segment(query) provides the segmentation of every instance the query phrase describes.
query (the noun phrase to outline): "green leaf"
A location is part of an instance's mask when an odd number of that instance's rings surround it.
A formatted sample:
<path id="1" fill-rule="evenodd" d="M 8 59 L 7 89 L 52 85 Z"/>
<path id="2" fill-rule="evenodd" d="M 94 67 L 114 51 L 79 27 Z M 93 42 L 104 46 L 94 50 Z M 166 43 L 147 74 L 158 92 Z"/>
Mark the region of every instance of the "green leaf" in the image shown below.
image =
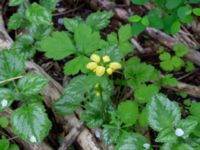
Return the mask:
<path id="1" fill-rule="evenodd" d="M 161 14 L 160 10 L 158 9 L 153 9 L 149 12 L 148 16 L 147 16 L 150 23 L 150 26 L 155 28 L 158 29 L 163 29 L 164 25 L 164 22 L 160 14 Z"/>
<path id="2" fill-rule="evenodd" d="M 171 34 L 173 34 L 173 35 L 177 33 L 181 30 L 181 23 L 179 21 L 175 21 L 171 26 Z"/>
<path id="3" fill-rule="evenodd" d="M 3 117 L 0 117 L 0 127 L 4 128 L 8 127 L 9 123 L 8 117 L 7 119 L 5 116 L 1 116 Z"/>
<path id="4" fill-rule="evenodd" d="M 135 102 L 128 100 L 127 101 L 120 103 L 119 107 L 118 105 L 118 110 L 119 116 L 121 119 L 123 123 L 125 123 L 126 126 L 131 126 L 135 124 L 137 120 L 139 115 L 138 106 Z"/>
<path id="5" fill-rule="evenodd" d="M 200 8 L 195 8 L 194 7 L 193 12 L 196 16 L 200 16 Z"/>
<path id="6" fill-rule="evenodd" d="M 174 56 L 173 56 L 171 60 L 172 65 L 173 63 L 174 68 L 181 68 L 183 66 L 184 62 L 180 57 Z"/>
<path id="7" fill-rule="evenodd" d="M 47 79 L 40 75 L 34 73 L 30 73 L 26 75 L 26 76 L 19 80 L 17 86 L 21 93 L 27 95 L 32 95 L 39 94 L 43 88 L 47 85 L 48 81 Z"/>
<path id="8" fill-rule="evenodd" d="M 9 89 L 4 88 L 0 88 L 0 112 L 4 111 L 4 110 L 10 106 L 14 100 L 14 96 L 13 91 L 12 91 Z"/>
<path id="9" fill-rule="evenodd" d="M 86 92 L 91 90 L 97 82 L 96 76 L 87 76 L 81 75 L 72 79 L 65 89 L 64 95 L 54 103 L 54 107 L 56 111 L 62 114 L 69 114 L 76 110 L 79 106 L 80 106 L 81 102 L 85 100 L 85 96 L 84 96 Z"/>
<path id="10" fill-rule="evenodd" d="M 51 128 L 51 123 L 46 113 L 45 114 L 45 109 L 42 104 L 38 103 L 32 103 L 17 109 L 18 110 L 13 111 L 11 117 L 11 122 L 12 128 L 15 134 L 19 136 L 21 138 L 28 142 L 40 144 L 38 143 L 41 143 L 44 138 L 48 135 L 49 131 Z"/>
<path id="11" fill-rule="evenodd" d="M 175 0 L 177 1 L 171 0 L 167 0 L 166 5 L 165 4 L 166 8 L 171 9 L 173 9 L 179 6 L 179 4 L 183 1 L 179 0 Z"/>
<path id="12" fill-rule="evenodd" d="M 192 133 L 195 129 L 198 123 L 195 119 L 189 118 L 184 119 L 180 120 L 176 126 L 176 128 L 179 128 L 183 130 L 184 132 L 184 136 L 187 136 Z"/>
<path id="13" fill-rule="evenodd" d="M 10 50 L 6 50 L 0 53 L 0 81 L 15 77 L 19 76 L 23 73 L 25 72 L 25 62 L 23 58 L 18 54 L 14 51 Z"/>
<path id="14" fill-rule="evenodd" d="M 145 30 L 145 26 L 143 25 L 141 24 L 143 23 L 137 22 L 135 23 L 133 23 L 132 28 L 132 33 L 134 36 L 138 35 Z"/>
<path id="15" fill-rule="evenodd" d="M 171 128 L 167 128 L 162 130 L 161 130 L 158 135 L 155 141 L 157 142 L 166 143 L 172 143 L 176 141 L 177 140 L 177 136 L 175 134 L 174 130 Z"/>
<path id="16" fill-rule="evenodd" d="M 87 71 L 86 66 L 88 62 L 89 64 L 90 60 L 88 57 L 82 56 L 78 56 L 80 57 L 77 57 L 70 61 L 66 63 L 65 62 L 64 71 L 65 75 L 74 75 L 78 73 L 80 71 L 85 72 Z"/>
<path id="17" fill-rule="evenodd" d="M 186 61 L 185 66 L 186 64 L 185 69 L 186 72 L 191 72 L 195 70 L 195 67 L 193 63 L 189 61 Z"/>
<path id="18" fill-rule="evenodd" d="M 86 104 L 85 109 L 86 109 L 85 111 L 81 113 L 81 117 L 80 117 L 82 121 L 86 122 L 88 127 L 92 128 L 96 128 L 101 127 L 101 126 L 103 122 L 103 103 L 99 100 L 101 99 L 94 99 L 93 101 Z"/>
<path id="19" fill-rule="evenodd" d="M 199 110 L 200 106 L 200 102 L 194 102 L 196 103 L 192 103 L 190 108 L 189 109 L 190 113 L 194 116 L 198 118 L 199 118 L 199 122 L 200 120 L 200 108 Z"/>
<path id="20" fill-rule="evenodd" d="M 54 58 L 52 59 L 58 60 L 62 59 L 74 53 L 75 53 L 76 50 L 71 40 L 67 34 L 66 32 L 53 32 L 52 35 L 43 39 L 40 44 L 41 46 L 41 51 L 44 51 L 46 56 L 49 58 Z"/>
<path id="21" fill-rule="evenodd" d="M 115 148 L 115 150 L 140 150 L 147 149 L 147 148 L 144 147 L 148 145 L 148 150 L 150 148 L 150 144 L 148 144 L 147 140 L 141 135 L 137 133 L 131 133 L 128 135 L 122 136 L 120 140 L 118 142 Z"/>
<path id="22" fill-rule="evenodd" d="M 37 25 L 44 24 L 51 24 L 51 20 L 52 18 L 50 13 L 47 9 L 40 5 L 36 3 L 34 3 L 29 7 L 28 7 L 25 14 L 27 19 L 32 23 Z"/>
<path id="23" fill-rule="evenodd" d="M 51 12 L 52 11 L 54 10 L 56 6 L 57 0 L 41 0 L 39 1 L 41 5 Z"/>
<path id="24" fill-rule="evenodd" d="M 191 7 L 187 6 L 182 6 L 181 8 L 180 6 L 177 12 L 179 18 L 182 19 L 186 18 L 188 16 L 192 13 L 192 11 Z"/>
<path id="25" fill-rule="evenodd" d="M 166 52 L 164 52 L 159 55 L 159 59 L 162 61 L 167 61 L 171 59 L 171 57 L 170 53 Z"/>
<path id="26" fill-rule="evenodd" d="M 64 18 L 64 25 L 67 30 L 71 32 L 74 32 L 76 28 L 77 28 L 79 23 L 78 19 Z"/>
<path id="27" fill-rule="evenodd" d="M 78 49 L 78 51 L 83 52 L 85 54 L 89 55 L 100 48 L 101 45 L 99 44 L 100 42 L 101 41 L 99 32 L 94 31 L 93 32 L 91 27 L 83 23 L 79 24 L 75 31 L 74 39 L 76 43 L 76 45 Z"/>
<path id="28" fill-rule="evenodd" d="M 135 23 L 133 22 L 138 22 L 143 18 L 137 15 L 135 15 L 130 17 L 129 16 L 129 21 Z"/>
<path id="29" fill-rule="evenodd" d="M 20 148 L 15 144 L 11 144 L 10 143 L 9 150 L 20 150 Z"/>
<path id="30" fill-rule="evenodd" d="M 98 11 L 98 12 L 93 13 L 88 16 L 86 20 L 86 24 L 92 27 L 93 30 L 97 30 L 97 31 L 102 29 L 108 26 L 108 25 L 110 21 L 110 19 L 113 15 L 114 14 L 110 11 L 101 11 L 103 12 Z"/>
<path id="31" fill-rule="evenodd" d="M 143 5 L 149 1 L 150 0 L 132 0 L 130 1 L 134 4 L 140 5 Z"/>
<path id="32" fill-rule="evenodd" d="M 9 6 L 16 6 L 21 4 L 26 0 L 9 0 Z"/>
<path id="33" fill-rule="evenodd" d="M 159 91 L 159 87 L 153 84 L 147 86 L 146 84 L 141 84 L 135 91 L 134 95 L 137 101 L 138 102 L 144 104 L 142 103 L 146 103 L 150 102 L 153 96 L 154 95 Z"/>
<path id="34" fill-rule="evenodd" d="M 158 94 L 153 97 L 151 102 L 148 106 L 148 110 L 149 118 L 148 116 L 149 125 L 156 131 L 160 131 L 166 128 L 168 128 L 172 127 L 178 123 L 180 121 L 181 115 L 180 109 L 177 103 L 175 102 L 170 101 L 168 98 L 161 94 Z M 164 118 L 166 119 L 163 119 Z"/>
<path id="35" fill-rule="evenodd" d="M 171 61 L 162 61 L 160 64 L 160 66 L 163 70 L 168 71 L 172 71 L 174 69 L 173 65 Z"/>
<path id="36" fill-rule="evenodd" d="M 175 44 L 173 48 L 175 52 L 176 56 L 181 57 L 185 56 L 189 51 L 187 46 L 181 43 L 176 43 L 178 44 Z"/>
<path id="37" fill-rule="evenodd" d="M 9 29 L 15 30 L 19 28 L 23 25 L 24 21 L 24 16 L 23 15 L 19 13 L 17 13 L 13 14 L 9 19 L 8 26 Z"/>
<path id="38" fill-rule="evenodd" d="M 9 141 L 6 139 L 0 139 L 0 149 L 3 150 L 8 150 L 10 142 L 9 144 Z"/>
<path id="39" fill-rule="evenodd" d="M 118 32 L 119 40 L 120 44 L 122 42 L 125 42 L 131 39 L 132 35 L 131 30 L 131 26 L 129 25 L 123 25 L 125 26 L 121 26 Z"/>
<path id="40" fill-rule="evenodd" d="M 177 81 L 176 78 L 175 78 L 170 74 L 168 74 L 164 76 L 161 80 L 162 85 L 169 86 L 176 86 L 177 85 Z"/>
<path id="41" fill-rule="evenodd" d="M 146 107 L 144 108 L 143 109 L 139 116 L 139 122 L 140 126 L 145 127 L 149 126 L 148 125 L 148 112 Z"/>
<path id="42" fill-rule="evenodd" d="M 147 25 L 148 27 L 150 23 L 148 17 L 146 16 L 142 18 L 141 23 L 146 27 Z"/>

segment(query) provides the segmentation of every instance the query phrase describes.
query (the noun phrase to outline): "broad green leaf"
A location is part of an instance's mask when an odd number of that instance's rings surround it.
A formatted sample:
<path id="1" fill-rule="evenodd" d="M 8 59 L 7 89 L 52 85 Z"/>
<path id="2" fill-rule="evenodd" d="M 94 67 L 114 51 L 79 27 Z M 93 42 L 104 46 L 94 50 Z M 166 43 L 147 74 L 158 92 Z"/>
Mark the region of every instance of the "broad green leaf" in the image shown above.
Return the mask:
<path id="1" fill-rule="evenodd" d="M 106 126 L 104 125 L 101 137 L 104 143 L 108 145 L 115 143 L 120 135 L 120 130 L 114 127 Z"/>
<path id="2" fill-rule="evenodd" d="M 20 56 L 15 51 L 11 50 L 6 50 L 0 53 L 0 81 L 15 77 L 19 76 L 23 73 L 25 72 L 25 63 L 24 59 Z"/>
<path id="3" fill-rule="evenodd" d="M 131 30 L 131 26 L 129 25 L 123 25 L 125 26 L 121 26 L 118 32 L 119 40 L 120 44 L 122 42 L 125 42 L 131 39 L 132 35 Z"/>
<path id="4" fill-rule="evenodd" d="M 19 28 L 23 25 L 24 21 L 24 16 L 23 15 L 19 13 L 17 13 L 13 14 L 9 19 L 8 26 L 9 29 L 15 30 Z"/>
<path id="5" fill-rule="evenodd" d="M 148 27 L 150 23 L 148 17 L 146 16 L 142 18 L 141 23 L 146 27 L 147 25 Z"/>
<path id="6" fill-rule="evenodd" d="M 34 73 L 29 73 L 31 74 L 28 74 L 18 81 L 18 82 L 17 86 L 21 93 L 27 95 L 32 95 L 39 94 L 43 89 L 48 82 L 48 80 L 42 76 Z"/>
<path id="7" fill-rule="evenodd" d="M 181 23 L 179 21 L 175 21 L 171 26 L 171 34 L 173 34 L 173 35 L 177 33 L 181 30 Z"/>
<path id="8" fill-rule="evenodd" d="M 142 84 L 135 90 L 135 91 L 134 95 L 137 101 L 138 102 L 144 104 L 142 103 L 146 103 L 150 102 L 153 96 L 154 95 L 159 91 L 159 87 L 153 84 L 146 86 L 148 85 Z"/>
<path id="9" fill-rule="evenodd" d="M 200 1 L 200 0 L 189 0 L 189 3 L 194 4 L 199 3 Z"/>
<path id="10" fill-rule="evenodd" d="M 175 125 L 180 121 L 181 115 L 180 109 L 177 103 L 175 102 L 170 101 L 167 97 L 161 94 L 158 94 L 153 97 L 151 102 L 148 106 L 148 110 L 149 118 L 148 116 L 149 125 L 156 131 L 160 131 L 166 128 L 171 128 Z M 166 119 L 163 119 L 164 118 Z"/>
<path id="11" fill-rule="evenodd" d="M 179 3 L 180 5 L 182 1 L 180 0 L 175 0 L 177 1 L 171 0 L 167 0 L 166 4 L 166 8 L 171 9 L 173 9 L 179 6 Z"/>
<path id="12" fill-rule="evenodd" d="M 147 140 L 141 135 L 137 133 L 131 133 L 128 135 L 122 136 L 120 140 L 118 142 L 115 148 L 115 150 L 139 150 L 148 149 L 146 148 L 144 147 L 148 147 L 149 150 L 150 148 L 150 144 L 148 144 Z"/>
<path id="13" fill-rule="evenodd" d="M 193 12 L 196 16 L 200 16 L 200 8 L 195 8 L 194 7 Z"/>
<path id="14" fill-rule="evenodd" d="M 104 109 L 103 103 L 100 101 L 101 100 L 97 98 L 95 99 L 91 102 L 87 103 L 85 107 L 86 110 L 82 112 L 81 117 L 80 117 L 82 121 L 87 122 L 85 123 L 89 126 L 88 127 L 92 128 L 96 128 L 101 127 L 101 126 L 103 122 L 103 113 L 104 115 L 103 110 L 104 112 L 103 108 Z"/>
<path id="15" fill-rule="evenodd" d="M 39 1 L 41 5 L 51 12 L 52 11 L 54 10 L 56 6 L 57 0 L 41 0 Z"/>
<path id="16" fill-rule="evenodd" d="M 21 4 L 26 0 L 9 0 L 9 6 L 16 6 Z"/>
<path id="17" fill-rule="evenodd" d="M 192 103 L 190 108 L 189 109 L 190 113 L 194 116 L 198 118 L 200 118 L 200 108 L 199 110 L 200 106 L 200 102 L 195 102 L 197 103 Z M 200 119 L 199 120 L 200 122 Z"/>
<path id="18" fill-rule="evenodd" d="M 3 150 L 8 150 L 9 146 L 10 145 L 9 140 L 5 139 L 0 139 L 0 149 Z"/>
<path id="19" fill-rule="evenodd" d="M 119 116 L 121 119 L 123 123 L 125 123 L 126 126 L 131 126 L 135 124 L 137 120 L 139 115 L 138 106 L 135 102 L 128 100 L 127 101 L 120 103 L 118 107 L 118 112 Z"/>
<path id="20" fill-rule="evenodd" d="M 119 47 L 120 51 L 123 55 L 124 56 L 125 56 L 130 52 L 133 50 L 134 50 L 134 48 L 132 44 L 128 42 L 122 42 L 124 43 L 120 43 L 118 47 Z"/>
<path id="21" fill-rule="evenodd" d="M 87 57 L 83 56 L 79 56 L 70 61 L 66 63 L 65 62 L 64 71 L 65 75 L 74 75 L 78 73 L 79 71 L 84 72 L 88 71 L 87 70 L 86 68 L 87 62 L 88 64 L 91 60 Z"/>
<path id="22" fill-rule="evenodd" d="M 181 43 L 179 43 L 175 44 L 175 46 L 173 48 L 175 52 L 176 56 L 181 57 L 185 56 L 188 52 L 189 51 L 187 46 Z"/>
<path id="23" fill-rule="evenodd" d="M 167 128 L 162 130 L 161 130 L 158 135 L 155 141 L 157 142 L 166 143 L 172 143 L 176 141 L 177 140 L 177 136 L 175 134 L 174 130 L 171 128 Z"/>
<path id="24" fill-rule="evenodd" d="M 98 11 L 98 12 L 93 13 L 88 16 L 86 20 L 86 24 L 92 27 L 93 30 L 97 30 L 97 31 L 102 29 L 108 26 L 108 25 L 110 21 L 110 19 L 113 15 L 114 14 L 110 11 L 101 11 L 103 12 Z"/>
<path id="25" fill-rule="evenodd" d="M 190 72 L 194 71 L 195 67 L 193 63 L 189 61 L 186 61 L 185 66 L 186 64 L 185 69 L 186 72 Z"/>
<path id="26" fill-rule="evenodd" d="M 163 19 L 162 19 L 160 10 L 158 9 L 153 9 L 149 12 L 148 16 L 147 16 L 150 23 L 150 26 L 155 28 L 158 29 L 163 29 L 164 25 Z"/>
<path id="27" fill-rule="evenodd" d="M 132 28 L 132 33 L 134 36 L 138 35 L 145 30 L 145 26 L 140 23 L 141 22 L 135 22 L 137 23 L 133 23 Z"/>
<path id="28" fill-rule="evenodd" d="M 64 25 L 67 30 L 71 32 L 74 32 L 77 27 L 78 27 L 79 21 L 76 19 L 68 18 L 64 18 Z"/>
<path id="29" fill-rule="evenodd" d="M 134 3 L 132 4 L 143 5 L 149 1 L 150 0 L 130 0 Z"/>
<path id="30" fill-rule="evenodd" d="M 178 11 L 177 9 L 177 14 L 180 19 L 183 19 L 190 15 L 192 12 L 192 11 L 191 7 L 187 6 L 181 6 L 183 7 L 179 7 Z"/>
<path id="31" fill-rule="evenodd" d="M 76 47 L 79 49 L 77 50 L 85 54 L 89 55 L 100 48 L 101 45 L 99 44 L 100 42 L 101 41 L 99 32 L 94 31 L 93 32 L 91 27 L 83 23 L 79 24 L 75 31 L 74 39 L 76 43 Z"/>
<path id="32" fill-rule="evenodd" d="M 62 59 L 74 53 L 75 53 L 76 50 L 71 40 L 67 34 L 66 32 L 53 32 L 52 35 L 43 39 L 40 44 L 41 46 L 41 51 L 44 51 L 46 56 L 53 59 L 58 60 Z"/>
<path id="33" fill-rule="evenodd" d="M 81 102 L 85 100 L 85 96 L 84 96 L 86 92 L 91 90 L 97 82 L 96 76 L 87 76 L 81 75 L 72 79 L 65 89 L 64 95 L 54 103 L 54 107 L 56 111 L 62 114 L 69 114 L 76 110 L 79 106 L 80 106 Z"/>
<path id="34" fill-rule="evenodd" d="M 189 134 L 193 132 L 195 129 L 198 123 L 195 119 L 189 118 L 184 119 L 180 120 L 176 126 L 176 128 L 181 128 L 184 132 L 184 136 L 189 136 Z"/>
<path id="35" fill-rule="evenodd" d="M 38 143 L 41 143 L 44 138 L 48 135 L 49 131 L 51 128 L 51 123 L 45 111 L 45 109 L 42 104 L 38 103 L 33 103 L 19 108 L 12 112 L 11 118 L 11 122 L 12 128 L 15 134 L 21 138 L 28 142 L 40 144 Z"/>
<path id="36" fill-rule="evenodd" d="M 174 68 L 173 64 L 170 60 L 168 61 L 162 61 L 160 64 L 160 66 L 163 70 L 168 71 L 172 71 Z"/>
<path id="37" fill-rule="evenodd" d="M 50 13 L 47 9 L 40 5 L 36 3 L 34 3 L 28 8 L 27 9 L 25 14 L 27 19 L 32 23 L 37 25 L 44 24 L 51 24 L 51 20 L 52 18 Z"/>
<path id="38" fill-rule="evenodd" d="M 4 88 L 0 88 L 0 112 L 3 111 L 11 105 L 14 100 L 14 96 L 13 91 L 12 91 L 9 89 Z"/>

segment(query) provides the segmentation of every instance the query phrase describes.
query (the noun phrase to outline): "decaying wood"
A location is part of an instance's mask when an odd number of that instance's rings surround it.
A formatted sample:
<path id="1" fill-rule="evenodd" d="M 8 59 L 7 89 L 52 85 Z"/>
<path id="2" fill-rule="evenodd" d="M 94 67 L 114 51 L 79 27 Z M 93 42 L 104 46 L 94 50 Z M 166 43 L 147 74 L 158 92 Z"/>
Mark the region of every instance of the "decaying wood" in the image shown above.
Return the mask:
<path id="1" fill-rule="evenodd" d="M 38 73 L 48 78 L 49 80 L 49 82 L 46 88 L 43 90 L 42 95 L 44 99 L 47 106 L 50 107 L 51 107 L 52 102 L 56 100 L 62 95 L 63 91 L 63 87 L 52 78 L 39 66 L 33 62 L 31 61 L 30 61 L 26 63 L 26 66 L 29 71 L 33 71 Z M 95 138 L 91 132 L 86 128 L 85 128 L 78 136 L 76 141 L 83 150 L 102 150 L 102 149 L 98 144 Z M 0 34 L 1 32 L 2 36 L 0 36 L 0 50 L 7 48 L 8 48 L 12 45 L 13 41 L 12 40 L 7 33 L 4 27 L 4 24 L 1 13 L 0 11 Z M 69 116 L 71 117 L 66 116 L 65 118 L 68 123 L 72 127 L 76 126 L 81 124 L 81 123 L 78 118 L 74 115 Z M 28 143 L 25 143 L 28 148 L 23 147 L 25 148 L 23 149 L 30 150 L 51 150 L 51 148 L 48 149 L 47 146 L 44 147 L 45 144 L 37 145 L 33 145 L 33 146 Z"/>

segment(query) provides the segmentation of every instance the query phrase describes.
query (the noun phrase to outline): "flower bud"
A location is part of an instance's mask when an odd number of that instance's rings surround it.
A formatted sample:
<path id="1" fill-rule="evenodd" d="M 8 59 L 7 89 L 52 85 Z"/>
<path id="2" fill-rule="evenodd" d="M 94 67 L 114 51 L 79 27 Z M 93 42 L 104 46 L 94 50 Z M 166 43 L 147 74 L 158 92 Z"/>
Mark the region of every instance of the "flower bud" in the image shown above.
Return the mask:
<path id="1" fill-rule="evenodd" d="M 114 70 L 121 69 L 122 67 L 120 63 L 116 62 L 113 62 L 109 64 L 109 67 L 113 69 Z"/>
<path id="2" fill-rule="evenodd" d="M 113 73 L 113 69 L 112 68 L 108 68 L 106 71 L 108 75 L 111 75 Z"/>
<path id="3" fill-rule="evenodd" d="M 99 77 L 104 75 L 105 71 L 105 67 L 101 66 L 98 66 L 95 70 L 97 76 L 99 76 Z"/>
<path id="4" fill-rule="evenodd" d="M 103 60 L 105 64 L 106 63 L 110 62 L 110 57 L 108 55 L 104 55 L 106 56 L 103 56 Z"/>
<path id="5" fill-rule="evenodd" d="M 100 61 L 100 56 L 96 54 L 92 54 L 90 57 L 91 60 L 97 63 L 101 62 Z"/>
<path id="6" fill-rule="evenodd" d="M 95 70 L 97 67 L 97 63 L 93 62 L 91 62 L 87 64 L 86 68 L 90 70 Z"/>

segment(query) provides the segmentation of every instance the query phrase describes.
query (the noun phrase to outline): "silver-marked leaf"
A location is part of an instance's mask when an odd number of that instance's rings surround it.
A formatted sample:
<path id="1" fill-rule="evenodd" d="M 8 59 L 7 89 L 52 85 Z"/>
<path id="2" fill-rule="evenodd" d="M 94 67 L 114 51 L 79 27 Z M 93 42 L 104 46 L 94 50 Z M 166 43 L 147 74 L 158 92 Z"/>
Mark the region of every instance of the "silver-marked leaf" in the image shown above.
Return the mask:
<path id="1" fill-rule="evenodd" d="M 20 90 L 20 92 L 26 95 L 30 95 L 39 94 L 46 84 L 47 84 L 48 80 L 42 76 L 37 74 L 31 73 L 29 74 L 26 75 L 26 76 L 19 80 L 17 85 L 19 90 Z"/>
<path id="2" fill-rule="evenodd" d="M 32 23 L 37 25 L 44 24 L 51 24 L 51 20 L 52 18 L 50 13 L 47 9 L 40 5 L 36 3 L 34 3 L 27 9 L 25 14 L 27 19 Z"/>
<path id="3" fill-rule="evenodd" d="M 174 102 L 170 101 L 167 97 L 161 94 L 158 94 L 153 97 L 151 102 L 148 106 L 148 115 L 149 113 L 148 120 L 149 124 L 153 129 L 157 131 L 161 131 L 162 129 L 167 128 L 173 127 L 180 121 L 181 115 L 180 108 L 176 102 Z"/>
<path id="4" fill-rule="evenodd" d="M 48 135 L 49 131 L 51 128 L 51 123 L 45 111 L 45 109 L 42 104 L 38 103 L 32 103 L 34 104 L 29 104 L 18 109 L 12 112 L 11 119 L 11 123 L 14 133 L 23 139 L 28 142 L 40 144 L 38 143 L 41 143 L 44 138 Z"/>
<path id="5" fill-rule="evenodd" d="M 0 81 L 15 77 L 19 76 L 23 73 L 25 72 L 25 63 L 24 59 L 15 52 L 11 50 L 6 50 L 0 53 Z"/>
<path id="6" fill-rule="evenodd" d="M 93 13 L 87 17 L 86 22 L 89 26 L 90 26 L 95 30 L 100 30 L 104 28 L 109 24 L 110 20 L 109 20 L 113 15 L 114 14 L 110 11 L 111 12 L 105 11 L 101 11 L 103 12 L 98 11 L 98 12 Z"/>
<path id="7" fill-rule="evenodd" d="M 9 89 L 4 88 L 0 88 L 0 112 L 3 111 L 10 106 L 14 99 L 13 92 Z"/>

